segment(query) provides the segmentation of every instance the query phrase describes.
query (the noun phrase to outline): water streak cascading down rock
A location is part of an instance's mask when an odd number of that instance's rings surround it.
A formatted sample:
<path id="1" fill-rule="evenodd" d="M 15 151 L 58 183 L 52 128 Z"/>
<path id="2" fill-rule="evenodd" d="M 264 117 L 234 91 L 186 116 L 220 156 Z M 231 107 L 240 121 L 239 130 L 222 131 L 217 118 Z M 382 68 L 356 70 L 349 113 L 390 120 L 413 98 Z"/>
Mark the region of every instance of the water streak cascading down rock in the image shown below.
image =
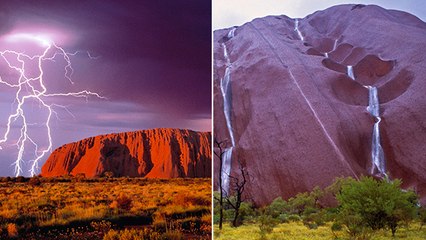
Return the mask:
<path id="1" fill-rule="evenodd" d="M 379 125 L 381 121 L 380 115 L 379 106 L 378 92 L 376 87 L 368 86 L 367 87 L 369 90 L 369 105 L 367 108 L 368 112 L 374 117 L 375 117 L 376 121 L 373 128 L 372 141 L 372 150 L 371 154 L 372 158 L 372 163 L 371 174 L 375 174 L 378 170 L 378 174 L 387 178 L 387 176 L 385 167 L 385 163 L 384 152 L 380 143 L 380 134 Z"/>
<path id="2" fill-rule="evenodd" d="M 223 109 L 226 121 L 227 127 L 231 141 L 232 146 L 225 149 L 222 155 L 222 165 L 221 174 L 222 182 L 221 184 L 223 193 L 227 195 L 229 191 L 229 176 L 231 172 L 232 160 L 232 154 L 235 144 L 231 121 L 232 103 L 231 80 L 231 62 L 227 50 L 226 45 L 223 43 L 222 45 L 224 53 L 224 57 L 226 61 L 226 68 L 224 76 L 221 80 L 220 84 L 221 92 L 223 99 Z M 230 30 L 227 36 L 229 40 L 234 37 L 236 27 Z"/>

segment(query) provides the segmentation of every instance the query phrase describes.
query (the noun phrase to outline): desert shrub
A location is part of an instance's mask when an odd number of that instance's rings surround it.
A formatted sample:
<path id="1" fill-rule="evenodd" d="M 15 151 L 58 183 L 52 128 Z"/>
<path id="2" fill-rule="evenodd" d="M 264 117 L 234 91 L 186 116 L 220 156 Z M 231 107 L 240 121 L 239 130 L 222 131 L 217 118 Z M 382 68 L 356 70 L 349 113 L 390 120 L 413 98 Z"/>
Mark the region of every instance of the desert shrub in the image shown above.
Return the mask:
<path id="1" fill-rule="evenodd" d="M 59 208 L 56 212 L 56 216 L 58 219 L 62 219 L 67 220 L 72 218 L 76 216 L 76 213 L 72 207 L 67 206 L 67 207 L 60 209 Z"/>
<path id="2" fill-rule="evenodd" d="M 0 177 L 0 182 L 4 183 L 9 181 L 8 180 L 6 177 L 5 177 Z M 10 180 L 10 177 L 9 178 Z"/>
<path id="3" fill-rule="evenodd" d="M 103 220 L 101 221 L 92 221 L 90 224 L 90 225 L 94 230 L 99 232 L 106 233 L 111 229 L 111 222 Z"/>
<path id="4" fill-rule="evenodd" d="M 160 239 L 169 240 L 180 240 L 184 239 L 184 237 L 182 233 L 176 230 L 171 230 L 173 231 L 168 231 L 162 234 L 160 238 Z"/>
<path id="5" fill-rule="evenodd" d="M 288 220 L 292 222 L 294 222 L 301 221 L 302 219 L 299 215 L 295 214 L 292 214 L 288 216 Z"/>
<path id="6" fill-rule="evenodd" d="M 339 220 L 350 229 L 355 222 L 358 225 L 355 232 L 364 232 L 362 226 L 371 228 L 373 230 L 377 230 L 385 227 L 389 227 L 394 235 L 398 226 L 403 222 L 407 222 L 414 218 L 416 211 L 417 197 L 415 193 L 411 191 L 403 191 L 400 189 L 401 181 L 399 180 L 389 181 L 385 179 L 379 181 L 369 177 L 362 177 L 358 182 L 352 179 L 343 184 L 340 191 L 336 196 L 340 206 Z"/>
<path id="7" fill-rule="evenodd" d="M 353 240 L 354 239 L 370 239 L 372 232 L 371 228 L 369 228 L 363 220 L 363 218 L 358 214 L 346 213 L 348 214 L 342 215 L 344 214 L 340 214 L 337 222 L 339 224 L 343 224 L 346 228 L 347 232 Z"/>
<path id="8" fill-rule="evenodd" d="M 318 210 L 312 211 L 313 210 L 308 211 L 304 211 L 307 213 L 303 215 L 303 221 L 304 225 L 311 229 L 315 229 L 319 226 L 321 226 L 325 224 L 325 220 L 326 210 L 324 209 L 320 209 L 322 210 Z"/>
<path id="9" fill-rule="evenodd" d="M 22 176 L 19 176 L 15 178 L 15 182 L 22 183 L 27 181 L 27 179 L 26 178 Z"/>
<path id="10" fill-rule="evenodd" d="M 278 221 L 280 221 L 280 223 L 287 223 L 289 222 L 289 218 L 288 214 L 283 214 L 285 213 L 281 214 L 277 217 Z"/>
<path id="11" fill-rule="evenodd" d="M 152 231 L 152 229 L 146 228 L 138 230 L 139 229 L 125 229 L 120 231 L 111 229 L 104 235 L 103 240 L 139 240 L 143 239 L 152 240 L 156 240 L 160 239 L 160 234 L 156 232 Z"/>
<path id="12" fill-rule="evenodd" d="M 338 212 L 338 208 L 327 208 L 323 210 L 325 210 L 325 212 L 323 218 L 325 222 L 331 222 L 335 221 L 336 217 L 337 219 Z"/>
<path id="13" fill-rule="evenodd" d="M 256 213 L 252 204 L 253 203 L 243 202 L 242 201 L 240 208 L 240 213 L 239 215 L 241 223 L 246 220 L 251 220 L 255 218 Z"/>
<path id="14" fill-rule="evenodd" d="M 232 209 L 224 209 L 223 214 L 224 220 L 227 221 L 232 221 L 234 214 L 234 210 Z"/>
<path id="15" fill-rule="evenodd" d="M 117 204 L 117 208 L 125 211 L 129 211 L 132 207 L 132 199 L 126 196 L 126 195 L 122 193 L 121 192 L 119 196 L 116 200 Z"/>
<path id="16" fill-rule="evenodd" d="M 112 230 L 110 230 L 104 235 L 103 240 L 120 240 L 120 238 L 119 231 L 111 229 Z"/>
<path id="17" fill-rule="evenodd" d="M 266 234 L 272 233 L 272 232 L 274 228 L 277 224 L 277 220 L 272 217 L 272 216 L 266 214 L 262 214 L 258 217 L 257 222 L 259 223 L 259 227 L 261 238 L 262 239 L 266 239 Z"/>
<path id="18" fill-rule="evenodd" d="M 212 218 L 211 214 L 206 214 L 201 217 L 201 226 L 199 230 L 201 234 L 210 234 L 212 229 L 212 223 L 211 218 Z"/>
<path id="19" fill-rule="evenodd" d="M 114 173 L 111 171 L 107 171 L 105 172 L 101 175 L 105 178 L 110 178 L 114 177 Z"/>
<path id="20" fill-rule="evenodd" d="M 39 186 L 41 185 L 41 181 L 40 181 L 39 177 L 33 176 L 35 177 L 30 178 L 29 183 L 28 181 L 29 185 L 34 186 Z"/>
<path id="21" fill-rule="evenodd" d="M 316 213 L 320 210 L 312 207 L 306 207 L 303 211 L 302 215 L 304 216 L 308 216 L 312 214 Z"/>
<path id="22" fill-rule="evenodd" d="M 85 181 L 86 177 L 85 173 L 78 173 L 74 176 L 73 180 L 76 182 L 81 182 Z"/>
<path id="23" fill-rule="evenodd" d="M 303 223 L 307 228 L 312 229 L 317 229 L 318 227 L 318 226 L 315 222 L 311 222 L 303 221 Z"/>
<path id="24" fill-rule="evenodd" d="M 198 195 L 183 193 L 177 193 L 173 198 L 173 204 L 177 205 L 186 206 L 211 206 L 211 197 L 209 196 Z"/>
<path id="25" fill-rule="evenodd" d="M 157 231 L 165 231 L 165 230 L 167 226 L 166 219 L 164 215 L 157 212 L 154 216 L 152 226 L 153 224 L 153 228 Z"/>
<path id="26" fill-rule="evenodd" d="M 289 199 L 288 202 L 289 209 L 290 213 L 295 214 L 302 215 L 303 211 L 307 208 L 314 208 L 316 204 L 316 202 L 314 198 L 310 193 L 305 192 L 303 193 L 299 193 L 294 197 Z"/>
<path id="27" fill-rule="evenodd" d="M 12 223 L 8 223 L 6 229 L 7 229 L 7 233 L 9 238 L 14 238 L 18 237 L 18 230 L 16 224 Z"/>
<path id="28" fill-rule="evenodd" d="M 281 214 L 286 213 L 288 208 L 289 207 L 287 202 L 280 197 L 277 198 L 273 200 L 273 201 L 265 210 L 267 214 L 273 216 L 271 217 L 276 218 Z"/>

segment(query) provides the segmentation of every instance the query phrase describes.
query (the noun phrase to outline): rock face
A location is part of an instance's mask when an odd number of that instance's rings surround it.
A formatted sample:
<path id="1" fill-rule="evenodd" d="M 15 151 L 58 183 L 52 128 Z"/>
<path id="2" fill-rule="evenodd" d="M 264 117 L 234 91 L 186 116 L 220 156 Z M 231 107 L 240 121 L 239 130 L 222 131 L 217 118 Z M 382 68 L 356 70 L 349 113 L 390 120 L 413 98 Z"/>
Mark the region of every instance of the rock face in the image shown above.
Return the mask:
<path id="1" fill-rule="evenodd" d="M 76 142 L 64 145 L 55 150 L 48 159 L 42 168 L 41 175 L 46 177 L 57 176 L 68 174 L 75 175 L 79 173 L 83 173 L 88 177 L 99 176 L 108 171 L 114 172 L 114 176 L 121 176 L 157 178 L 192 177 L 211 177 L 211 133 L 205 132 L 196 132 L 188 130 L 170 129 L 153 129 L 140 131 L 103 135 L 89 138 Z"/>
<path id="2" fill-rule="evenodd" d="M 237 159 L 241 160 L 251 177 L 246 193 L 258 204 L 268 204 L 277 196 L 290 197 L 299 192 L 312 190 L 314 186 L 324 187 L 332 183 L 335 177 L 348 176 L 374 175 L 371 155 L 373 126 L 376 120 L 366 109 L 369 104 L 369 90 L 367 86 L 377 87 L 379 106 L 381 145 L 384 151 L 386 171 L 390 178 L 402 178 L 404 187 L 412 187 L 422 196 L 421 202 L 426 203 L 426 100 L 426 53 L 426 24 L 413 15 L 372 5 L 338 5 L 297 20 L 282 16 L 270 16 L 257 19 L 238 27 L 214 31 L 214 132 L 216 140 L 231 143 L 223 109 L 224 103 L 220 86 L 227 68 L 230 79 L 230 92 L 231 123 L 235 145 L 233 149 L 231 174 L 238 174 Z M 218 164 L 215 164 L 215 179 L 218 179 Z M 349 74 L 351 68 L 354 76 Z"/>

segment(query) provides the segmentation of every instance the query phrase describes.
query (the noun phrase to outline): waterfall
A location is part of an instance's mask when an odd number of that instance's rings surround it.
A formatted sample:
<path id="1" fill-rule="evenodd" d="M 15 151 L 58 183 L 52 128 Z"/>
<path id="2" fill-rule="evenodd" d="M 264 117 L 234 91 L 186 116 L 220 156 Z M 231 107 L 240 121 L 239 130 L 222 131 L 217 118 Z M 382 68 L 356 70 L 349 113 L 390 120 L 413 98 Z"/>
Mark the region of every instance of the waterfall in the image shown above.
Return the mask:
<path id="1" fill-rule="evenodd" d="M 367 111 L 374 117 L 378 118 L 379 116 L 379 103 L 377 89 L 376 87 L 367 86 L 367 87 L 369 90 L 369 104 L 367 108 Z"/>
<path id="2" fill-rule="evenodd" d="M 387 178 L 388 177 L 386 173 L 385 164 L 384 152 L 380 143 L 380 133 L 379 126 L 381 121 L 379 109 L 379 105 L 378 92 L 376 87 L 368 86 L 367 87 L 369 90 L 369 104 L 367 110 L 374 118 L 375 116 L 376 121 L 373 128 L 372 141 L 372 150 L 371 154 L 372 158 L 372 165 L 371 174 L 373 175 L 376 169 L 379 173 Z"/>
<path id="3" fill-rule="evenodd" d="M 371 152 L 372 159 L 372 163 L 373 165 L 371 170 L 371 174 L 375 174 L 374 173 L 376 169 L 382 176 L 388 177 L 386 173 L 385 165 L 384 152 L 380 143 L 380 135 L 379 126 L 381 119 L 380 117 L 376 117 L 377 121 L 374 125 L 373 129 L 372 144 L 372 154 Z"/>
<path id="4" fill-rule="evenodd" d="M 388 178 L 386 173 L 384 152 L 380 142 L 380 124 L 381 120 L 380 115 L 380 108 L 377 88 L 372 86 L 362 85 L 369 90 L 369 101 L 368 105 L 367 110 L 370 114 L 370 115 L 374 117 L 376 121 L 373 127 L 372 142 L 371 152 L 372 162 L 371 174 L 373 175 L 376 173 L 387 178 Z M 355 80 L 355 78 L 353 70 L 353 66 L 347 66 L 347 74 L 351 79 Z"/>
<path id="5" fill-rule="evenodd" d="M 339 40 L 335 39 L 334 43 L 333 48 L 331 51 L 327 52 L 324 53 L 325 57 L 327 58 L 330 56 L 328 54 L 334 51 L 335 51 L 335 50 L 337 46 L 337 41 Z"/>
<path id="6" fill-rule="evenodd" d="M 334 52 L 337 46 L 337 41 L 339 40 L 335 39 L 334 43 L 333 48 L 331 51 L 327 52 L 324 53 L 325 57 L 328 58 L 329 57 L 329 53 L 333 52 L 333 50 Z"/>
<path id="7" fill-rule="evenodd" d="M 232 152 L 234 147 L 232 146 L 233 147 L 226 148 L 223 153 L 222 156 L 222 170 L 221 174 L 222 180 L 222 189 L 224 194 L 227 195 L 228 195 L 229 187 L 229 177 L 231 169 Z"/>
<path id="8" fill-rule="evenodd" d="M 353 80 L 355 80 L 355 78 L 353 70 L 353 66 L 349 65 L 348 67 L 347 65 L 347 75 Z"/>
<path id="9" fill-rule="evenodd" d="M 338 39 L 335 39 L 333 47 L 333 50 L 332 51 L 336 50 L 337 44 Z"/>
<path id="10" fill-rule="evenodd" d="M 231 123 L 232 100 L 231 91 L 231 66 L 228 66 L 225 71 L 225 74 L 220 83 L 221 92 L 223 97 L 223 109 L 225 117 L 226 123 L 231 140 L 232 146 L 235 146 L 235 142 Z"/>
<path id="11" fill-rule="evenodd" d="M 297 19 L 295 19 L 295 26 L 294 31 L 296 31 L 298 35 L 300 40 L 304 41 L 304 38 L 298 27 L 299 25 L 299 20 Z"/>
<path id="12" fill-rule="evenodd" d="M 222 170 L 221 174 L 222 180 L 222 189 L 224 194 L 228 194 L 229 188 L 229 174 L 231 173 L 232 159 L 232 153 L 235 146 L 235 142 L 233 132 L 231 121 L 232 107 L 232 102 L 231 79 L 231 62 L 227 50 L 226 45 L 222 42 L 222 46 L 224 50 L 224 57 L 226 61 L 226 68 L 224 76 L 220 82 L 220 86 L 221 92 L 223 99 L 223 110 L 226 122 L 227 127 L 231 141 L 232 146 L 225 149 L 222 155 Z M 229 39 L 234 37 L 235 31 L 236 28 L 232 28 L 227 35 Z"/>
<path id="13" fill-rule="evenodd" d="M 230 39 L 234 37 L 236 28 L 234 28 L 230 30 L 227 36 L 229 40 Z"/>

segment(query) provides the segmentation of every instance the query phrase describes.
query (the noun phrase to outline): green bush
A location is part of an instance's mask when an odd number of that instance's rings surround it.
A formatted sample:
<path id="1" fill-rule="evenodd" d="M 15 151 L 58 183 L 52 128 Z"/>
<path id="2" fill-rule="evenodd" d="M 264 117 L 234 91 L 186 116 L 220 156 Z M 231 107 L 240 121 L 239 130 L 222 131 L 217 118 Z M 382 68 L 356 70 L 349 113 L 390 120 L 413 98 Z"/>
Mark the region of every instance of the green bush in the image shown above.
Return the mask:
<path id="1" fill-rule="evenodd" d="M 302 219 L 299 215 L 295 214 L 292 214 L 288 216 L 288 220 L 294 222 L 301 221 Z"/>
<path id="2" fill-rule="evenodd" d="M 283 197 L 277 197 L 265 210 L 266 214 L 270 215 L 274 218 L 277 218 L 280 214 L 287 213 L 288 205 L 286 201 L 281 198 Z"/>
<path id="3" fill-rule="evenodd" d="M 262 214 L 258 217 L 257 221 L 259 224 L 260 234 L 262 239 L 264 239 L 266 238 L 266 234 L 271 233 L 276 226 L 278 221 L 271 216 L 266 214 Z"/>
<path id="4" fill-rule="evenodd" d="M 287 223 L 289 222 L 289 218 L 288 214 L 283 214 L 285 213 L 281 214 L 276 218 L 282 223 Z"/>
<path id="5" fill-rule="evenodd" d="M 314 208 L 316 204 L 315 205 L 315 200 L 311 194 L 306 192 L 302 193 L 298 193 L 295 197 L 289 199 L 288 202 L 289 209 L 290 213 L 294 214 L 298 214 L 299 216 L 304 212 L 305 208 Z"/>
<path id="6" fill-rule="evenodd" d="M 317 226 L 315 228 L 318 226 L 320 226 L 324 225 L 326 221 L 325 218 L 326 214 L 326 210 L 325 209 L 321 209 L 321 210 L 312 211 L 308 211 L 309 214 L 304 214 L 303 217 L 303 221 L 305 225 L 313 225 Z M 309 226 L 307 226 L 311 229 L 313 229 L 313 227 Z"/>
<path id="7" fill-rule="evenodd" d="M 385 179 L 379 181 L 369 177 L 363 177 L 358 181 L 349 179 L 341 185 L 341 189 L 337 195 L 337 199 L 340 207 L 339 219 L 345 225 L 355 234 L 363 234 L 368 226 L 371 230 L 377 230 L 387 227 L 392 230 L 392 235 L 394 235 L 398 226 L 403 222 L 407 222 L 411 220 L 415 217 L 416 211 L 417 197 L 415 193 L 411 191 L 402 191 L 400 187 L 401 181 L 399 180 L 389 181 Z"/>
<path id="8" fill-rule="evenodd" d="M 310 222 L 304 221 L 303 224 L 310 229 L 317 229 L 318 227 L 318 225 L 316 223 L 312 222 Z"/>

